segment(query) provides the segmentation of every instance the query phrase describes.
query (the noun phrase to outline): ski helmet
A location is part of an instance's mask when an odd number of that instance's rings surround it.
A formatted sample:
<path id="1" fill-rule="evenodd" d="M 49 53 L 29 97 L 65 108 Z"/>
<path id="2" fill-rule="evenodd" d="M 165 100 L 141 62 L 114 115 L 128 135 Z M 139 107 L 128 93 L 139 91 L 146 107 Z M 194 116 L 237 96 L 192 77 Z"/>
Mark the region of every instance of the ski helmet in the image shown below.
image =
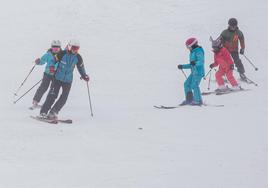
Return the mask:
<path id="1" fill-rule="evenodd" d="M 80 47 L 80 42 L 79 41 L 75 39 L 71 39 L 68 44 L 69 46 L 73 46 Z"/>
<path id="2" fill-rule="evenodd" d="M 196 38 L 190 38 L 186 40 L 185 44 L 188 49 L 192 49 L 192 45 L 193 46 L 198 44 L 198 42 Z"/>
<path id="3" fill-rule="evenodd" d="M 212 47 L 214 52 L 218 52 L 223 46 L 222 41 L 220 38 L 215 39 L 217 40 L 211 40 L 212 44 Z"/>
<path id="4" fill-rule="evenodd" d="M 58 40 L 53 40 L 51 43 L 51 47 L 61 47 L 61 42 Z"/>
<path id="5" fill-rule="evenodd" d="M 80 45 L 79 41 L 75 39 L 71 39 L 68 44 L 68 50 L 72 52 L 73 53 L 77 53 L 80 47 Z"/>
<path id="6" fill-rule="evenodd" d="M 230 18 L 228 22 L 228 25 L 233 27 L 237 27 L 238 23 L 237 19 L 235 18 Z"/>

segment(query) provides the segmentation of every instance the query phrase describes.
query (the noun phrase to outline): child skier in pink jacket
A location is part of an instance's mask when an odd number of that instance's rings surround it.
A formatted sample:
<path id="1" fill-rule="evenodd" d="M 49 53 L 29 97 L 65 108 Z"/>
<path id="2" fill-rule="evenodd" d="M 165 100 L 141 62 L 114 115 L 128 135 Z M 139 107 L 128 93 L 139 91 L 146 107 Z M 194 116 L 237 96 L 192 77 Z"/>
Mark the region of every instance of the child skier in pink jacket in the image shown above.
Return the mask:
<path id="1" fill-rule="evenodd" d="M 223 76 L 226 75 L 226 77 L 232 86 L 231 90 L 237 90 L 241 89 L 233 75 L 234 63 L 229 52 L 228 51 L 225 47 L 224 48 L 220 39 L 216 39 L 218 40 L 212 40 L 212 46 L 214 54 L 214 64 L 213 62 L 210 66 L 211 69 L 217 66 L 219 66 L 219 68 L 215 75 L 218 86 L 218 90 L 217 88 L 216 91 L 223 92 L 228 90 L 228 86 L 227 88 L 224 83 Z"/>

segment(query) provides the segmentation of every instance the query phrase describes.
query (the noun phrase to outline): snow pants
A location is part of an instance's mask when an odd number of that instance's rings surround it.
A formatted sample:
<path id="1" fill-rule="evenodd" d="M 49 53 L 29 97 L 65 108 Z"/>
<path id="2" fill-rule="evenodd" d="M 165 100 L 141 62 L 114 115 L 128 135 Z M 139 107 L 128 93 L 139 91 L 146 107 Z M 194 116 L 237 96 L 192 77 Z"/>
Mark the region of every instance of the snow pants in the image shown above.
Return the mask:
<path id="1" fill-rule="evenodd" d="M 219 69 L 216 73 L 215 75 L 218 86 L 220 86 L 224 85 L 223 75 L 224 76 L 225 74 L 227 79 L 233 87 L 234 86 L 238 85 L 238 83 L 237 82 L 233 75 L 233 70 L 229 69 L 227 69 L 219 68 Z"/>
<path id="2" fill-rule="evenodd" d="M 239 53 L 235 51 L 234 52 L 230 52 L 231 55 L 234 61 L 235 67 L 236 65 L 237 70 L 240 74 L 244 74 L 245 72 L 245 70 L 241 60 L 239 57 Z"/>
<path id="3" fill-rule="evenodd" d="M 202 79 L 202 76 L 195 76 L 192 74 L 191 73 L 184 83 L 184 93 L 185 91 L 186 101 L 187 99 L 187 94 L 190 92 L 194 93 L 193 94 L 193 100 L 197 102 L 202 102 L 201 92 L 199 86 L 200 83 Z"/>
<path id="4" fill-rule="evenodd" d="M 66 83 L 55 79 L 53 82 L 47 97 L 41 109 L 40 114 L 43 113 L 47 114 L 49 110 L 50 110 L 57 114 L 62 108 L 65 104 L 67 100 L 71 87 L 72 83 Z M 54 103 L 58 96 L 60 88 L 62 88 L 62 93 L 58 100 L 57 100 L 55 104 Z M 53 108 L 52 106 L 53 104 Z"/>
<path id="5" fill-rule="evenodd" d="M 41 84 L 37 90 L 34 96 L 33 100 L 38 102 L 39 103 L 42 97 L 47 90 L 51 82 L 53 81 L 54 77 L 54 76 L 44 73 Z"/>

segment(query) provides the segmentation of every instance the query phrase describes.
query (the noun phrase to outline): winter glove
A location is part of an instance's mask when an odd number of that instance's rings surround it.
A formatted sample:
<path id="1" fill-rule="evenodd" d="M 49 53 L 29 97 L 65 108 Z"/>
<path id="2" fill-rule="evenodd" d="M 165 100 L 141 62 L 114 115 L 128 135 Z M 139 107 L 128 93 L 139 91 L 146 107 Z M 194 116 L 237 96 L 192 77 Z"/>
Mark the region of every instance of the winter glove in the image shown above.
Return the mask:
<path id="1" fill-rule="evenodd" d="M 194 61 L 192 61 L 190 62 L 191 66 L 195 66 L 196 64 L 196 62 Z"/>
<path id="2" fill-rule="evenodd" d="M 209 65 L 209 66 L 211 70 L 214 66 L 214 65 L 213 63 Z"/>
<path id="3" fill-rule="evenodd" d="M 49 73 L 50 73 L 54 74 L 55 72 L 55 67 L 54 66 L 50 66 L 49 69 Z"/>
<path id="4" fill-rule="evenodd" d="M 89 77 L 88 75 L 84 75 L 80 78 L 88 82 L 90 78 Z"/>
<path id="5" fill-rule="evenodd" d="M 230 66 L 230 70 L 234 70 L 234 64 L 231 64 Z"/>
<path id="6" fill-rule="evenodd" d="M 183 69 L 183 66 L 182 65 L 178 65 L 178 69 Z"/>
<path id="7" fill-rule="evenodd" d="M 38 58 L 35 60 L 35 64 L 38 64 L 36 65 L 40 64 L 40 58 Z"/>
<path id="8" fill-rule="evenodd" d="M 240 50 L 240 54 L 243 55 L 244 53 L 244 49 L 242 47 Z"/>

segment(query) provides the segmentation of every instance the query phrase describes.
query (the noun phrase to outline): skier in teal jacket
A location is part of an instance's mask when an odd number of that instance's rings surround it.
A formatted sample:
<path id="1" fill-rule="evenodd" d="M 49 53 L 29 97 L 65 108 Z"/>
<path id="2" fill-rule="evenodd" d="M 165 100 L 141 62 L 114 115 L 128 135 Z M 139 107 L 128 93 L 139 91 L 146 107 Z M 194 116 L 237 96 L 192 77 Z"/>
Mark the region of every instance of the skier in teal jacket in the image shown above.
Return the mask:
<path id="1" fill-rule="evenodd" d="M 191 73 L 188 77 L 184 83 L 184 89 L 186 98 L 187 99 L 180 104 L 181 105 L 197 105 L 201 106 L 203 103 L 201 95 L 201 92 L 199 87 L 202 77 L 204 77 L 205 72 L 204 65 L 204 51 L 202 47 L 198 45 L 198 42 L 196 38 L 190 38 L 185 42 L 186 46 L 190 51 L 189 59 L 190 63 L 188 64 L 178 65 L 178 69 L 191 69 Z"/>

